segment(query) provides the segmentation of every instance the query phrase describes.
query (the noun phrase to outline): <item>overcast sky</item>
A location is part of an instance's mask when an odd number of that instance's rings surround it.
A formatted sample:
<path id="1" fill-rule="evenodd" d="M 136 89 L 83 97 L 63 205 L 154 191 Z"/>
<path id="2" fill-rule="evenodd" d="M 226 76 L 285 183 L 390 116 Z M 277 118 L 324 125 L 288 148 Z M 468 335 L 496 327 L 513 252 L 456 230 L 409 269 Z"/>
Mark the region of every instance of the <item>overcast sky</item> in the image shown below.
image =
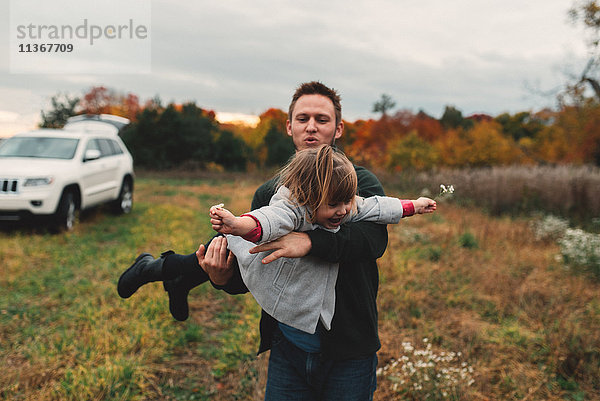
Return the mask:
<path id="1" fill-rule="evenodd" d="M 556 0 L 432 0 L 418 1 L 394 0 L 346 1 L 337 0 L 271 1 L 264 0 L 178 1 L 152 0 L 151 5 L 151 72 L 127 74 L 11 74 L 9 66 L 9 29 L 1 31 L 0 52 L 4 55 L 0 60 L 0 135 L 9 135 L 34 126 L 39 120 L 40 110 L 48 107 L 51 96 L 61 91 L 80 96 L 89 87 L 103 85 L 121 92 L 137 94 L 143 101 L 158 94 L 164 102 L 194 101 L 201 107 L 229 113 L 259 114 L 270 107 L 287 108 L 292 92 L 299 82 L 319 80 L 341 91 L 344 117 L 350 120 L 375 117 L 371 107 L 383 92 L 392 95 L 398 109 L 422 110 L 439 118 L 446 105 L 454 105 L 466 115 L 480 112 L 496 115 L 506 111 L 538 110 L 555 104 L 553 98 L 535 95 L 527 86 L 548 90 L 565 82 L 565 71 L 577 72 L 582 68 L 586 55 L 582 30 L 568 23 L 567 12 L 572 2 Z M 0 19 L 2 26 L 9 26 L 9 0 L 0 0 Z M 64 19 L 81 19 L 76 5 L 59 11 Z"/>

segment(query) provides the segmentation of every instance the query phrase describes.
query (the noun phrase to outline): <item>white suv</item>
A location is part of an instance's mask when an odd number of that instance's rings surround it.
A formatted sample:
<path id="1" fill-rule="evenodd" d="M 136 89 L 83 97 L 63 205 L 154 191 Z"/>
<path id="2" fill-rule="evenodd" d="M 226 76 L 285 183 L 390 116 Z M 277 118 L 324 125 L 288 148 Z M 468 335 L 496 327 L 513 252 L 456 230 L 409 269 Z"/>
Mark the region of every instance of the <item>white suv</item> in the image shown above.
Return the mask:
<path id="1" fill-rule="evenodd" d="M 16 135 L 0 143 L 0 221 L 15 221 L 31 217 L 48 217 L 53 230 L 70 230 L 74 225 L 77 211 L 104 203 L 111 203 L 117 213 L 128 213 L 132 210 L 134 177 L 132 157 L 118 135 L 119 129 L 130 123 L 127 119 L 110 115 L 72 116 L 63 129 L 41 129 Z"/>

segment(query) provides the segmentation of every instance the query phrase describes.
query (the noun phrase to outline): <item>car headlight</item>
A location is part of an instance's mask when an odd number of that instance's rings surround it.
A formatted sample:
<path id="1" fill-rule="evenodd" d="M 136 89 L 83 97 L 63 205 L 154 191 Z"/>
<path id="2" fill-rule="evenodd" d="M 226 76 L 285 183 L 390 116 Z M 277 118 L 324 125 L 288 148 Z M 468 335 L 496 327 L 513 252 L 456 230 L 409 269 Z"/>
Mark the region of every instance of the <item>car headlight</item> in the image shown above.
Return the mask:
<path id="1" fill-rule="evenodd" d="M 49 185 L 54 181 L 54 177 L 37 177 L 33 178 L 29 178 L 25 180 L 23 186 L 25 187 L 29 187 L 40 186 Z"/>

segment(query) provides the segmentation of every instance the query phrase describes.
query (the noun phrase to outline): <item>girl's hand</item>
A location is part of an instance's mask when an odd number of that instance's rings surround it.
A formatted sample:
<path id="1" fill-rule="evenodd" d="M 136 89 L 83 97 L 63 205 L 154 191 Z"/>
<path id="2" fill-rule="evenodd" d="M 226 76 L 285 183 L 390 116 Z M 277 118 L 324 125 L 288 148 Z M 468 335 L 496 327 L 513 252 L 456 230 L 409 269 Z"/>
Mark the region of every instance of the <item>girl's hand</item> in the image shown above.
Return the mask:
<path id="1" fill-rule="evenodd" d="M 235 232 L 236 230 L 236 216 L 226 209 L 219 205 L 211 206 L 209 213 L 210 219 L 212 226 L 213 230 L 223 234 L 231 234 L 240 235 Z"/>
<path id="2" fill-rule="evenodd" d="M 238 236 L 244 236 L 257 226 L 257 224 L 254 219 L 249 216 L 245 216 L 237 217 L 228 210 L 223 208 L 222 205 L 217 205 L 210 208 L 209 215 L 211 220 L 212 228 L 216 231 L 223 234 L 230 234 Z"/>
<path id="3" fill-rule="evenodd" d="M 429 198 L 423 197 L 421 197 L 414 201 L 413 202 L 415 210 L 415 214 L 418 214 L 431 213 L 435 211 L 437 207 L 437 205 L 435 201 Z"/>

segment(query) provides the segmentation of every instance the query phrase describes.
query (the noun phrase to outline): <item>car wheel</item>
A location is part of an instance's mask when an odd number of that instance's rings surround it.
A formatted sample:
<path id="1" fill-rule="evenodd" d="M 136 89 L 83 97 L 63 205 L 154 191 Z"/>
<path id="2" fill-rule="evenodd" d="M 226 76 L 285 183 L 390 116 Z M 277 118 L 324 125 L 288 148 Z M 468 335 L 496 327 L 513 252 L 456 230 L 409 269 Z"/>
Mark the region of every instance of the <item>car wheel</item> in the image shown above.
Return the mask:
<path id="1" fill-rule="evenodd" d="M 131 212 L 133 205 L 133 188 L 131 182 L 128 180 L 124 180 L 120 191 L 118 199 L 114 202 L 114 209 L 117 214 L 126 214 Z"/>
<path id="2" fill-rule="evenodd" d="M 68 231 L 72 230 L 75 224 L 77 213 L 77 207 L 74 194 L 72 191 L 67 191 L 63 193 L 63 194 L 59 202 L 59 205 L 56 212 L 54 216 L 53 227 L 53 231 L 56 232 Z"/>

